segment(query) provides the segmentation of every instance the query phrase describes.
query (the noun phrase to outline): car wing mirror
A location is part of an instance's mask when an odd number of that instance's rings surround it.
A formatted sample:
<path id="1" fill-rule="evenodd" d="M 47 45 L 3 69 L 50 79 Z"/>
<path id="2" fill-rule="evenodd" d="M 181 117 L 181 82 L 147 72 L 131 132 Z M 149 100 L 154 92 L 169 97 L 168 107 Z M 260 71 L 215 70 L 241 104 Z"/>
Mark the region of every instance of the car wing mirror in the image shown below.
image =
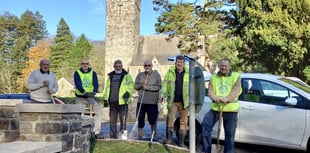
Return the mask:
<path id="1" fill-rule="evenodd" d="M 285 99 L 285 103 L 291 105 L 295 105 L 293 106 L 297 105 L 297 99 L 295 98 L 290 97 Z"/>

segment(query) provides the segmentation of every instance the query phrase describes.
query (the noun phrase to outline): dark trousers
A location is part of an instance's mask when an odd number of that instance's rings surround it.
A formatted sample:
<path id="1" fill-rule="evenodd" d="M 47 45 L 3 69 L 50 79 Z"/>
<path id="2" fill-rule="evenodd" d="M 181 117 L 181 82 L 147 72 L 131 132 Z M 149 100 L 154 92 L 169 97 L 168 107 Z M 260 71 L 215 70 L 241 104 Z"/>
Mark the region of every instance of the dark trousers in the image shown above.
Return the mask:
<path id="1" fill-rule="evenodd" d="M 147 114 L 148 121 L 150 125 L 155 125 L 157 120 L 158 114 L 159 113 L 158 110 L 158 105 L 156 104 L 143 104 L 142 102 L 141 108 L 139 114 L 138 113 L 140 105 L 140 103 L 137 103 L 136 114 L 137 117 L 138 115 L 138 128 L 144 128 L 145 124 L 145 114 Z"/>
<path id="2" fill-rule="evenodd" d="M 237 125 L 237 117 L 238 113 L 236 112 L 223 112 L 223 116 L 222 114 L 223 120 L 223 124 L 225 136 L 224 145 L 224 153 L 234 153 L 234 144 L 235 132 Z M 219 112 L 210 110 L 205 116 L 203 120 L 202 127 L 202 139 L 203 151 L 206 153 L 211 153 L 212 144 L 211 140 L 211 136 L 212 128 L 214 127 L 215 123 L 217 123 L 219 119 Z"/>
<path id="3" fill-rule="evenodd" d="M 128 104 L 120 105 L 118 105 L 118 101 L 117 103 L 110 103 L 110 110 L 109 114 L 110 118 L 110 138 L 117 138 L 117 120 L 118 116 L 120 120 L 120 131 L 125 130 L 126 130 L 126 123 L 128 108 Z"/>

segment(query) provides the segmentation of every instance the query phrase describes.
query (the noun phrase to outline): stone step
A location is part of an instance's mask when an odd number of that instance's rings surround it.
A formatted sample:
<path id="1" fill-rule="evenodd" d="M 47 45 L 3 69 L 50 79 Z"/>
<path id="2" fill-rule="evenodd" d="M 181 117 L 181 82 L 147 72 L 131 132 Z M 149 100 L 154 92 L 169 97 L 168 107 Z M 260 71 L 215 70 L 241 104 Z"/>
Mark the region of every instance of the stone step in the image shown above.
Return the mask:
<path id="1" fill-rule="evenodd" d="M 62 142 L 38 142 L 20 141 L 16 141 L 14 142 L 4 143 L 0 143 L 0 153 L 52 153 L 61 152 L 62 150 Z"/>

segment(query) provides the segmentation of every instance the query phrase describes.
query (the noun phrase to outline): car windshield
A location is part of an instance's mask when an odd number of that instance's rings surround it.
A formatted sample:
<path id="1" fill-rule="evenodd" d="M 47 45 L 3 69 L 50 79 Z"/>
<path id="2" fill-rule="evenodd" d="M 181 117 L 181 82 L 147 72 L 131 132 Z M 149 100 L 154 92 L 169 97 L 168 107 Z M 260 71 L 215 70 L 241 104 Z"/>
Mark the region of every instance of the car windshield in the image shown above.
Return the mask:
<path id="1" fill-rule="evenodd" d="M 291 79 L 285 78 L 280 78 L 279 80 L 283 81 L 292 85 L 293 86 L 302 90 L 305 91 L 305 92 L 310 94 L 310 86 L 307 85 L 307 84 L 299 82 L 300 81 L 295 81 Z"/>

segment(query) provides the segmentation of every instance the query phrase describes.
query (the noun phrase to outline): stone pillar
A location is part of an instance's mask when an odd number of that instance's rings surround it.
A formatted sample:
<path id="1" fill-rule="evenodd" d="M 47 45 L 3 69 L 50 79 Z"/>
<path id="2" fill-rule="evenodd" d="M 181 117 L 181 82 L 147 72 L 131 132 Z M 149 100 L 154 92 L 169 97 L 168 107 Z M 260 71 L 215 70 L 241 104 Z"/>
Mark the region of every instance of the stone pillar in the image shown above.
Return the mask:
<path id="1" fill-rule="evenodd" d="M 15 108 L 17 104 L 21 104 L 26 100 L 20 99 L 0 99 L 0 143 L 4 142 L 8 142 L 15 141 L 19 139 L 19 122 L 18 118 L 19 114 L 17 113 L 15 113 Z"/>
<path id="2" fill-rule="evenodd" d="M 29 141 L 62 142 L 62 152 L 70 153 L 73 152 L 83 152 L 88 153 L 90 149 L 90 144 L 91 130 L 94 124 L 93 118 L 89 117 L 82 117 L 81 114 L 85 109 L 85 105 L 65 104 L 60 105 L 56 104 L 18 104 L 15 111 L 19 113 L 20 122 L 19 127 L 20 138 L 19 136 L 20 141 Z"/>

